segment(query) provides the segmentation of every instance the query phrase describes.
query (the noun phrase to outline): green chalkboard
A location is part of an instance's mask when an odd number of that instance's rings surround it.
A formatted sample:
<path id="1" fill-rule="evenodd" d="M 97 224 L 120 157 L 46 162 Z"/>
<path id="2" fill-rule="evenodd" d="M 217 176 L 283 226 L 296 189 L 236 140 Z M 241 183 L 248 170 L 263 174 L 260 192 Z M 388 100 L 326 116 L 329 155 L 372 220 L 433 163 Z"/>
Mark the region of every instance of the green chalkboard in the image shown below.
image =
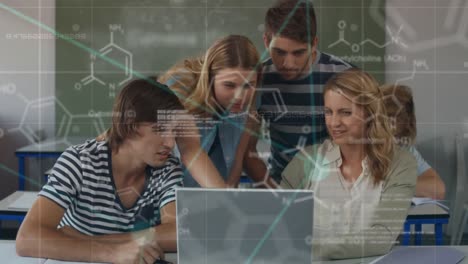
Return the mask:
<path id="1" fill-rule="evenodd" d="M 262 39 L 264 13 L 274 0 L 157 0 L 149 1 L 113 0 L 56 0 L 56 32 L 66 35 L 67 39 L 58 38 L 56 42 L 56 108 L 57 136 L 71 137 L 78 136 L 95 136 L 109 126 L 111 107 L 122 83 L 134 77 L 160 74 L 181 59 L 202 54 L 215 39 L 230 34 L 242 34 L 250 38 L 256 45 L 261 53 L 265 52 Z M 314 4 L 318 18 L 319 49 L 350 60 L 356 66 L 372 72 L 380 81 L 384 80 L 386 36 L 384 10 L 385 0 L 315 0 Z"/>

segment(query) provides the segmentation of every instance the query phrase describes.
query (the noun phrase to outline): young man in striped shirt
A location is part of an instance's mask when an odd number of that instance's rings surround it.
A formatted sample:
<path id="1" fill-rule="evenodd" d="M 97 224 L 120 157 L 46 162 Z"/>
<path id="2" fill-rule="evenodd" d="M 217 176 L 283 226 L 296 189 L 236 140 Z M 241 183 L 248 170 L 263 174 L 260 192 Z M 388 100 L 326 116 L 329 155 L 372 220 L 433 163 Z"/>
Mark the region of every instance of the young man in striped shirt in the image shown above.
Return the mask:
<path id="1" fill-rule="evenodd" d="M 316 17 L 312 3 L 307 0 L 280 0 L 266 12 L 265 23 L 264 43 L 269 52 L 270 58 L 263 63 L 263 85 L 258 89 L 257 102 L 258 112 L 265 122 L 271 138 L 271 155 L 269 159 L 269 172 L 257 153 L 256 146 L 259 133 L 259 124 L 256 129 L 257 136 L 252 137 L 249 146 L 249 154 L 245 160 L 247 174 L 257 182 L 264 182 L 271 188 L 281 181 L 281 174 L 285 167 L 297 152 L 299 147 L 321 142 L 327 135 L 324 123 L 323 106 L 323 86 L 331 76 L 353 66 L 336 57 L 319 51 L 317 47 L 318 39 L 316 35 Z M 276 181 L 271 181 L 270 176 Z"/>
<path id="2" fill-rule="evenodd" d="M 178 160 L 170 154 L 174 144 L 174 132 L 176 128 L 177 120 L 169 121 L 161 119 L 161 111 L 184 109 L 177 97 L 161 87 L 156 87 L 154 79 L 142 80 L 133 80 L 124 87 L 115 101 L 112 119 L 112 127 L 107 141 L 90 140 L 83 144 L 69 147 L 57 161 L 47 183 L 42 189 L 37 200 L 29 211 L 19 230 L 16 242 L 17 253 L 22 256 L 28 256 L 72 261 L 126 263 L 153 263 L 156 259 L 164 257 L 164 251 L 176 251 L 175 188 L 182 185 L 182 172 Z"/>

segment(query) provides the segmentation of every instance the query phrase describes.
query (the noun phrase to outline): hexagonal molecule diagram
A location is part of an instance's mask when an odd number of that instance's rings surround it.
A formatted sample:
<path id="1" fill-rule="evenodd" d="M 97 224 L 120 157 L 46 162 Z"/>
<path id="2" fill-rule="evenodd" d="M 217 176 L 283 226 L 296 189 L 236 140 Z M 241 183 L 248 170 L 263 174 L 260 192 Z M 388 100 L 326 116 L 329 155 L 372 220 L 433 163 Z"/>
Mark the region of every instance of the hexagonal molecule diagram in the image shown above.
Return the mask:
<path id="1" fill-rule="evenodd" d="M 68 145 L 76 144 L 75 139 L 80 137 L 81 133 L 79 125 L 88 124 L 92 131 L 92 135 L 96 135 L 105 131 L 106 126 L 101 113 L 93 113 L 92 110 L 87 114 L 72 114 L 61 101 L 54 96 L 39 98 L 32 100 L 28 100 L 22 95 L 18 93 L 17 96 L 23 100 L 25 104 L 25 108 L 22 112 L 21 119 L 17 127 L 11 128 L 5 131 L 0 128 L 0 138 L 6 133 L 12 133 L 19 132 L 32 144 L 43 143 L 47 138 L 46 131 L 50 131 L 50 117 L 46 116 L 50 113 L 60 113 L 60 120 L 57 120 L 57 124 L 53 126 L 55 136 L 60 139 L 49 141 L 47 144 L 53 144 L 64 143 Z M 43 115 L 44 122 L 40 119 L 39 115 Z"/>
<path id="2" fill-rule="evenodd" d="M 114 41 L 114 33 L 119 31 L 122 35 L 125 32 L 120 24 L 109 24 L 110 38 L 110 42 L 99 50 L 99 55 L 91 55 L 90 70 L 90 74 L 75 84 L 75 89 L 80 90 L 84 87 L 94 82 L 96 82 L 103 86 L 107 86 L 109 90 L 109 97 L 115 97 L 116 93 L 116 87 L 120 86 L 131 79 L 133 75 L 133 62 L 132 53 L 117 45 Z"/>

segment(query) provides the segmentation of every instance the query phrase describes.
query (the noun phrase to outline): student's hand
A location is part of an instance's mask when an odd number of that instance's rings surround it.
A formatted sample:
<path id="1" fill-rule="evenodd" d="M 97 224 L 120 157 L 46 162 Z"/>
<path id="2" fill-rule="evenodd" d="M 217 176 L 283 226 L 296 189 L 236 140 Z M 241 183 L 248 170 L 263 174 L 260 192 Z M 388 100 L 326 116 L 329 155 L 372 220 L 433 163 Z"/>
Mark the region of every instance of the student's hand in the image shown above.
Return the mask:
<path id="1" fill-rule="evenodd" d="M 142 245 L 137 241 L 133 240 L 127 242 L 115 245 L 113 254 L 112 259 L 112 263 L 119 264 L 129 264 L 127 263 L 136 264 L 142 264 L 140 263 L 148 264 L 152 264 L 158 259 L 164 259 L 164 253 L 156 241 L 152 241 L 146 244 Z"/>

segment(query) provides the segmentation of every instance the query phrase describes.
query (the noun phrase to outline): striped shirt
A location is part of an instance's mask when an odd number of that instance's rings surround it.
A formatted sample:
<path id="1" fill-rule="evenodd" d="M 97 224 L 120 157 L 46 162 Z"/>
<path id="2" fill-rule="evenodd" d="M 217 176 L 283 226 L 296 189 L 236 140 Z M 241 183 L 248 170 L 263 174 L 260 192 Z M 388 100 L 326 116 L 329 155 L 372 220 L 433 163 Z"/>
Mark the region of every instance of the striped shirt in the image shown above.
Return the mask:
<path id="1" fill-rule="evenodd" d="M 263 83 L 259 91 L 261 93 L 258 112 L 264 119 L 269 128 L 271 143 L 271 155 L 269 159 L 270 175 L 279 182 L 281 178 L 281 173 L 292 158 L 301 146 L 310 145 L 321 142 L 327 137 L 327 134 L 323 112 L 324 101 L 323 100 L 323 89 L 325 84 L 334 74 L 352 67 L 352 65 L 334 56 L 325 53 L 317 52 L 316 60 L 311 67 L 310 73 L 302 78 L 294 80 L 284 80 L 278 72 L 270 58 L 265 62 L 263 68 Z"/>
<path id="2" fill-rule="evenodd" d="M 39 194 L 53 201 L 66 210 L 58 227 L 69 226 L 87 235 L 113 234 L 139 230 L 160 224 L 160 209 L 170 202 L 175 201 L 175 188 L 182 185 L 182 173 L 178 159 L 171 156 L 162 167 L 155 168 L 147 166 L 144 188 L 140 196 L 131 208 L 125 208 L 117 195 L 134 189 L 116 190 L 112 173 L 111 152 L 107 142 L 91 140 L 83 144 L 70 147 L 61 155 L 55 164 L 49 177 L 48 181 Z"/>

